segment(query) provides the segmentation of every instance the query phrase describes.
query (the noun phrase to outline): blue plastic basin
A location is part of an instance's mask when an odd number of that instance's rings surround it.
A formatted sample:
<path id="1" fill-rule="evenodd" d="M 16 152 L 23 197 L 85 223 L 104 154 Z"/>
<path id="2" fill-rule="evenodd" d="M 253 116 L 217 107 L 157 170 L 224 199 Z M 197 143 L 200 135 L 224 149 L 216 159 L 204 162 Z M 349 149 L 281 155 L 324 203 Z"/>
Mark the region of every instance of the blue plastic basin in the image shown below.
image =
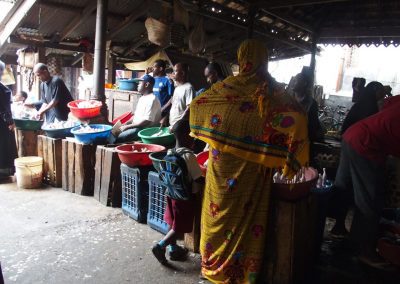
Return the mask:
<path id="1" fill-rule="evenodd" d="M 119 89 L 122 90 L 133 91 L 137 89 L 137 83 L 132 79 L 121 79 L 117 82 L 119 82 Z"/>
<path id="2" fill-rule="evenodd" d="M 92 128 L 98 129 L 102 129 L 102 131 L 93 133 L 81 133 L 77 132 L 78 130 L 82 128 L 82 126 L 78 126 L 73 128 L 71 131 L 77 141 L 82 143 L 85 144 L 101 144 L 106 143 L 111 133 L 112 126 L 103 124 L 94 124 L 92 125 L 88 125 Z"/>
<path id="3" fill-rule="evenodd" d="M 47 128 L 44 126 L 43 125 L 42 130 L 46 132 L 46 136 L 53 138 L 57 138 L 59 139 L 67 137 L 73 137 L 73 135 L 71 132 L 72 129 L 76 127 L 80 123 L 76 123 L 76 125 L 71 127 L 65 128 L 55 129 L 51 129 Z"/>

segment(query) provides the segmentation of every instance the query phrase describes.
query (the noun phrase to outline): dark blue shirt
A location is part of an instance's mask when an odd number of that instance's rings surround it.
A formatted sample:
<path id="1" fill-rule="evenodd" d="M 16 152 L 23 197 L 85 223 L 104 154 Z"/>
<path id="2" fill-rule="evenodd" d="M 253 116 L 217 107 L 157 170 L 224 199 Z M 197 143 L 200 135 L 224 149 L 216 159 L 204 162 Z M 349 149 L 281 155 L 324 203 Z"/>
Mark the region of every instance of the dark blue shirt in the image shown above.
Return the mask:
<path id="1" fill-rule="evenodd" d="M 56 106 L 50 109 L 45 113 L 47 123 L 54 122 L 56 118 L 61 121 L 65 121 L 68 119 L 68 115 L 70 111 L 67 105 L 73 99 L 68 89 L 64 83 L 63 80 L 55 76 L 54 76 L 47 82 L 41 82 L 41 99 L 42 103 L 48 104 L 53 100 L 57 102 Z"/>
<path id="2" fill-rule="evenodd" d="M 153 91 L 154 95 L 158 98 L 160 102 L 162 107 L 170 100 L 172 96 L 174 91 L 174 87 L 172 83 L 170 81 L 168 77 L 154 77 L 155 81 L 154 88 L 153 86 Z"/>

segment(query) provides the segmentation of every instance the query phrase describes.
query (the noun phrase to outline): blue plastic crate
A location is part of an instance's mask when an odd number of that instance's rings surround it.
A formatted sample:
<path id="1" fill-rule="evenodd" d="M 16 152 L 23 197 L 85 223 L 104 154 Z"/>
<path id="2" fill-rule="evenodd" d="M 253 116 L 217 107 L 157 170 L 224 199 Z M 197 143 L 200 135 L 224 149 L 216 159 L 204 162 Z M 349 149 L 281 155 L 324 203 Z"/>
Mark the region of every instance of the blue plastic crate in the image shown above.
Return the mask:
<path id="1" fill-rule="evenodd" d="M 148 196 L 147 175 L 148 171 L 147 169 L 131 168 L 124 164 L 121 164 L 122 205 L 122 209 L 123 213 L 138 221 L 138 222 L 145 223 L 146 221 L 148 206 Z"/>
<path id="2" fill-rule="evenodd" d="M 168 224 L 164 220 L 164 214 L 166 207 L 165 187 L 161 185 L 158 173 L 154 172 L 149 172 L 148 178 L 149 188 L 149 202 L 148 209 L 149 207 L 147 218 L 147 222 L 150 227 L 164 234 L 168 233 Z"/>

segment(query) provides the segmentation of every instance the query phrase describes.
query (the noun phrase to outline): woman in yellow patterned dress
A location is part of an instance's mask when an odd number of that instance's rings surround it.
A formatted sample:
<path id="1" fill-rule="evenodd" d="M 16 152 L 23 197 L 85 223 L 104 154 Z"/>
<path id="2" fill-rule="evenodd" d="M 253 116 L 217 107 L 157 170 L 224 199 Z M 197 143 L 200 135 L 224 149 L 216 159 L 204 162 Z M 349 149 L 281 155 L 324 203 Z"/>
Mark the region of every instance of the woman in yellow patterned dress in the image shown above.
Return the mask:
<path id="1" fill-rule="evenodd" d="M 263 44 L 256 40 L 245 40 L 238 49 L 239 74 L 216 84 L 193 101 L 190 108 L 190 122 L 192 135 L 210 144 L 210 150 L 202 213 L 201 245 L 202 263 L 202 274 L 213 283 L 255 283 L 259 277 L 267 238 L 267 224 L 272 178 L 271 168 L 281 168 L 285 175 L 291 175 L 307 162 L 308 153 L 307 126 L 306 116 L 298 105 L 289 97 L 285 95 L 281 86 L 274 82 L 267 72 L 267 51 Z"/>

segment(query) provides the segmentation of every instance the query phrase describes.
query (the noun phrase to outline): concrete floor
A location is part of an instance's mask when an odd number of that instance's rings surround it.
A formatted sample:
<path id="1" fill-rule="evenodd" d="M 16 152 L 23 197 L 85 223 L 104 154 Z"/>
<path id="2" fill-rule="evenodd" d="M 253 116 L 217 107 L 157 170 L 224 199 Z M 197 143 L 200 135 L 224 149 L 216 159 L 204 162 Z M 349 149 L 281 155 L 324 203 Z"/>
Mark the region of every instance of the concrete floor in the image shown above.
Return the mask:
<path id="1" fill-rule="evenodd" d="M 200 259 L 199 255 L 191 254 L 187 262 L 173 264 L 170 268 L 163 267 L 155 260 L 150 251 L 151 246 L 163 236 L 146 225 L 140 224 L 121 213 L 121 209 L 115 209 L 106 207 L 97 202 L 94 198 L 81 196 L 53 188 L 49 188 L 38 190 L 18 190 L 15 183 L 0 184 L 0 259 L 6 283 L 58 283 L 97 283 L 204 283 L 199 278 Z"/>

